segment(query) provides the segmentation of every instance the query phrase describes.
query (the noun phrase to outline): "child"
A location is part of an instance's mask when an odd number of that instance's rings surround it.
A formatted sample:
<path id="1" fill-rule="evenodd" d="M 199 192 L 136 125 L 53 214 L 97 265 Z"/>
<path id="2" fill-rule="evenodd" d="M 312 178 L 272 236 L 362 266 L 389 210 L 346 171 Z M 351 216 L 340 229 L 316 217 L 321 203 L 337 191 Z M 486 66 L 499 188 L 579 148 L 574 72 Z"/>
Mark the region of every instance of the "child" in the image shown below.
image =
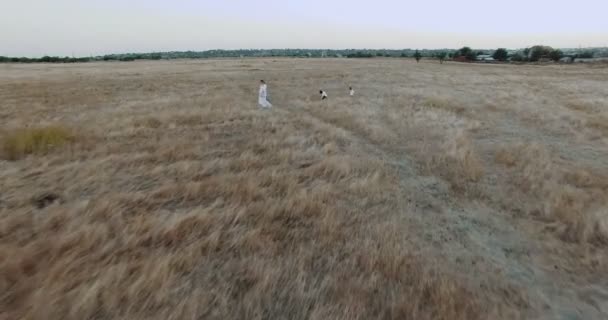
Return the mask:
<path id="1" fill-rule="evenodd" d="M 328 97 L 327 93 L 323 90 L 320 90 L 321 100 L 324 100 L 328 98 Z"/>
<path id="2" fill-rule="evenodd" d="M 355 92 L 353 88 L 351 87 L 349 87 L 349 93 L 351 97 L 354 96 Z"/>

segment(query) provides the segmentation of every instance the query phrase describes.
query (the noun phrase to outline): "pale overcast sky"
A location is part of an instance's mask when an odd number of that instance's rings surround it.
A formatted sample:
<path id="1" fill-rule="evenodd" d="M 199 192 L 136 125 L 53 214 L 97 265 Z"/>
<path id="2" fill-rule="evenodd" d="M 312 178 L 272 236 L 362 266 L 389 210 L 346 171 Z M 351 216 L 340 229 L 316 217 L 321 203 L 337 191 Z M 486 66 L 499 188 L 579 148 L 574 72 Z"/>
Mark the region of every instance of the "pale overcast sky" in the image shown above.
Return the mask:
<path id="1" fill-rule="evenodd" d="M 84 56 L 108 53 L 249 48 L 457 48 L 466 45 L 476 48 L 494 48 L 498 47 L 519 48 L 536 44 L 544 44 L 556 47 L 608 46 L 608 0 L 565 1 L 553 0 L 509 0 L 505 1 L 473 0 L 458 1 L 454 0 L 415 1 L 407 0 L 312 0 L 300 1 L 276 0 L 257 1 L 247 0 L 166 0 L 86 0 L 0 0 L 0 55 L 11 56 L 73 55 Z"/>

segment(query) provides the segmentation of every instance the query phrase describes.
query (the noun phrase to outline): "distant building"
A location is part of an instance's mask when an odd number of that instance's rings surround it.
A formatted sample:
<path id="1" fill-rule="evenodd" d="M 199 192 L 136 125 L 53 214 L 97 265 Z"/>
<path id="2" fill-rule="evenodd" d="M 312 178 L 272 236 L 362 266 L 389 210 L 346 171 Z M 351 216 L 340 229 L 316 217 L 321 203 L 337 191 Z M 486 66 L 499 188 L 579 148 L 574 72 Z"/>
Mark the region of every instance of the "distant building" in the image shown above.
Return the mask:
<path id="1" fill-rule="evenodd" d="M 477 61 L 482 62 L 493 62 L 496 60 L 491 56 L 493 55 L 484 54 L 483 55 L 479 55 L 476 57 Z"/>
<path id="2" fill-rule="evenodd" d="M 598 58 L 578 58 L 574 59 L 574 62 L 579 63 L 593 63 L 604 62 L 608 62 L 608 57 L 600 57 Z"/>

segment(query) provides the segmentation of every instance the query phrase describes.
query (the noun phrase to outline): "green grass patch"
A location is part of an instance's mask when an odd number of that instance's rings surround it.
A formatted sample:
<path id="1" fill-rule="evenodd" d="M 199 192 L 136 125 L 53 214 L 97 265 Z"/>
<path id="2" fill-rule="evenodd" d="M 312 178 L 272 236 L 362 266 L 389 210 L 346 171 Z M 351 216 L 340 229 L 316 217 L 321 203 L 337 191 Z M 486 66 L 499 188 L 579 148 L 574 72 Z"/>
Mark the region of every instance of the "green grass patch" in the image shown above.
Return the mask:
<path id="1" fill-rule="evenodd" d="M 51 126 L 36 128 L 25 128 L 7 132 L 5 133 L 0 141 L 2 147 L 0 156 L 7 160 L 16 160 L 21 159 L 30 154 L 45 154 L 56 148 L 63 146 L 74 141 L 75 137 L 72 131 L 64 127 L 55 125 Z"/>

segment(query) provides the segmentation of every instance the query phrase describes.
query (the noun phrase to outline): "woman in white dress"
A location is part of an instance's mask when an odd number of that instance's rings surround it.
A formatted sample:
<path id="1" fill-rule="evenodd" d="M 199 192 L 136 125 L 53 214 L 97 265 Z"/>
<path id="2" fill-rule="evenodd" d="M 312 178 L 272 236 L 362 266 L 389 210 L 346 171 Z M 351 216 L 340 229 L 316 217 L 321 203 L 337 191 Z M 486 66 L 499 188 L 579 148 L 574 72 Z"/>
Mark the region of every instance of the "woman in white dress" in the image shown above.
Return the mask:
<path id="1" fill-rule="evenodd" d="M 267 86 L 264 80 L 261 80 L 259 91 L 259 97 L 258 101 L 259 105 L 263 108 L 271 108 L 272 104 L 267 100 Z"/>

